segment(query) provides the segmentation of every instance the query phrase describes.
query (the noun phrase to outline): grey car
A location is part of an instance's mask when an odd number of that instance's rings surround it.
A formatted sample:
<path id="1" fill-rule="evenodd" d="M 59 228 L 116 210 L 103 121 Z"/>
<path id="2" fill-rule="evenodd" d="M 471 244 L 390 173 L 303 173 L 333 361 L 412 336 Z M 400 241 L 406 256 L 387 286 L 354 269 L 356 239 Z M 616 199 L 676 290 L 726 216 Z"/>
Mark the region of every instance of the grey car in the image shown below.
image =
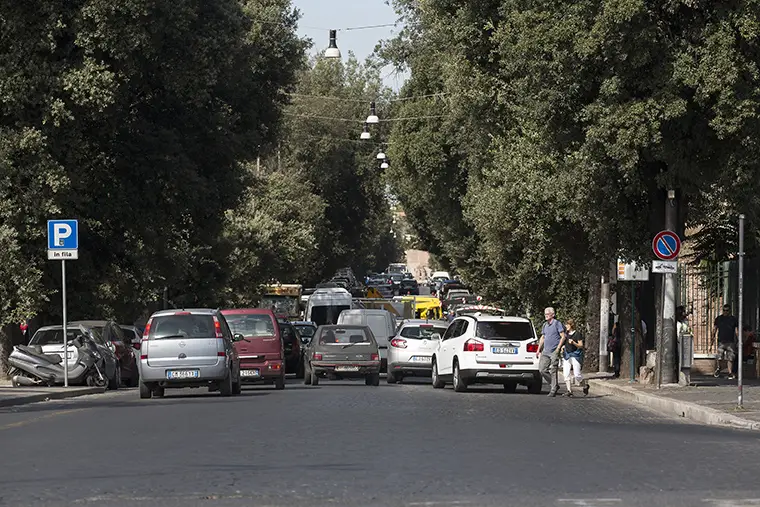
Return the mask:
<path id="1" fill-rule="evenodd" d="M 219 310 L 205 309 L 165 310 L 154 313 L 147 323 L 140 350 L 140 398 L 163 397 L 165 388 L 208 387 L 209 391 L 219 391 L 223 397 L 241 393 L 240 362 L 232 342 L 244 339 L 241 335 L 233 335 L 224 317 Z"/>
<path id="2" fill-rule="evenodd" d="M 378 345 L 369 327 L 365 326 L 337 325 L 323 325 L 318 328 L 304 355 L 304 363 L 305 369 L 304 384 L 318 385 L 320 378 L 324 377 L 336 379 L 364 378 L 366 385 L 379 386 L 380 359 Z"/>

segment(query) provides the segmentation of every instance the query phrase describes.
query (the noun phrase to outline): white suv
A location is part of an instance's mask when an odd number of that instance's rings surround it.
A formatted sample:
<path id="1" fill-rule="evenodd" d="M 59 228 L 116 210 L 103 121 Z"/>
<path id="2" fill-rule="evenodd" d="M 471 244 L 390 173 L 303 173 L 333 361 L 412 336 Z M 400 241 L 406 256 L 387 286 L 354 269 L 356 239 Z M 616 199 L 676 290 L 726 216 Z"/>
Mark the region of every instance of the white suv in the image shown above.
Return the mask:
<path id="1" fill-rule="evenodd" d="M 461 392 L 465 391 L 468 385 L 478 383 L 503 384 L 506 392 L 514 392 L 518 384 L 526 385 L 531 393 L 540 393 L 542 388 L 542 380 L 539 370 L 539 359 L 536 354 L 538 350 L 538 338 L 531 322 L 527 318 L 489 315 L 481 313 L 474 313 L 455 318 L 439 341 L 433 355 L 432 376 L 434 388 L 443 388 L 447 382 L 452 382 L 455 390 Z"/>

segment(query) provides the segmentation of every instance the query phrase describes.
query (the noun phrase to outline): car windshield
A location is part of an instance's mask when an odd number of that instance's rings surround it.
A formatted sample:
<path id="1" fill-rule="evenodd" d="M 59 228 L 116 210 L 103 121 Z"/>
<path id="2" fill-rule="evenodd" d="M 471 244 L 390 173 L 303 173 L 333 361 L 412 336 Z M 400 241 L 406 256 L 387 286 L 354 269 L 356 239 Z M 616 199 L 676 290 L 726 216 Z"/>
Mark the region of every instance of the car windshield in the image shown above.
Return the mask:
<path id="1" fill-rule="evenodd" d="M 306 338 L 314 337 L 313 336 L 316 330 L 316 328 L 310 325 L 296 325 L 297 330 L 300 336 Z"/>
<path id="2" fill-rule="evenodd" d="M 480 338 L 491 339 L 526 340 L 534 338 L 534 328 L 530 322 L 520 321 L 482 321 L 477 324 L 476 332 L 476 336 Z"/>
<path id="3" fill-rule="evenodd" d="M 371 343 L 371 341 L 365 330 L 360 328 L 347 329 L 345 328 L 339 328 L 335 329 L 328 329 L 321 332 L 318 343 L 327 345 L 332 344 L 343 345 L 357 343 Z"/>
<path id="4" fill-rule="evenodd" d="M 297 315 L 298 313 L 299 298 L 292 296 L 268 295 L 262 297 L 259 307 L 272 310 L 276 314 Z"/>
<path id="5" fill-rule="evenodd" d="M 446 327 L 441 327 L 429 325 L 409 325 L 402 328 L 400 335 L 401 337 L 413 339 L 431 339 L 433 334 L 437 333 L 442 336 L 446 332 Z"/>
<path id="6" fill-rule="evenodd" d="M 474 295 L 464 294 L 460 294 L 458 295 L 451 295 L 447 301 L 451 304 L 469 304 L 478 303 L 478 296 Z"/>
<path id="7" fill-rule="evenodd" d="M 270 315 L 264 314 L 227 314 L 225 317 L 233 334 L 241 334 L 246 337 L 275 336 L 275 331 L 274 324 Z"/>
<path id="8" fill-rule="evenodd" d="M 153 340 L 181 338 L 187 339 L 212 338 L 216 336 L 213 319 L 211 315 L 192 314 L 183 314 L 181 315 L 168 315 L 155 317 L 151 325 L 149 339 Z"/>
<path id="9" fill-rule="evenodd" d="M 48 345 L 63 344 L 63 329 L 45 329 L 43 330 L 38 330 L 30 340 L 29 345 L 37 345 L 41 346 Z M 67 329 L 67 337 L 69 341 L 82 337 L 84 333 L 79 329 Z"/>

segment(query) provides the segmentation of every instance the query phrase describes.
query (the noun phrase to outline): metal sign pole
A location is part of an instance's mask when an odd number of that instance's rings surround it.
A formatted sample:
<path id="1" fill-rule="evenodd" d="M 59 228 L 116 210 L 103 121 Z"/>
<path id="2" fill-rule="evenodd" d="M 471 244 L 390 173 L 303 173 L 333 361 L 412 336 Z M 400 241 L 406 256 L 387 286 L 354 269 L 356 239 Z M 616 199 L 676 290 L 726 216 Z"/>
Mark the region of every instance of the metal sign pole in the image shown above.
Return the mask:
<path id="1" fill-rule="evenodd" d="M 632 320 L 631 325 L 631 377 L 630 382 L 632 383 L 636 381 L 635 374 L 635 341 L 636 337 L 635 332 L 635 324 L 636 320 L 635 309 L 635 282 L 631 282 L 631 316 Z"/>
<path id="2" fill-rule="evenodd" d="M 739 338 L 738 351 L 738 407 L 743 409 L 743 316 L 743 285 L 744 255 L 744 225 L 745 217 L 742 213 L 739 217 L 739 228 L 738 277 L 738 340 Z"/>
<path id="3" fill-rule="evenodd" d="M 61 260 L 62 276 L 62 302 L 63 324 L 63 332 L 64 352 L 63 356 L 64 372 L 64 387 L 68 387 L 68 351 L 67 328 L 67 318 L 66 295 L 66 260 Z"/>

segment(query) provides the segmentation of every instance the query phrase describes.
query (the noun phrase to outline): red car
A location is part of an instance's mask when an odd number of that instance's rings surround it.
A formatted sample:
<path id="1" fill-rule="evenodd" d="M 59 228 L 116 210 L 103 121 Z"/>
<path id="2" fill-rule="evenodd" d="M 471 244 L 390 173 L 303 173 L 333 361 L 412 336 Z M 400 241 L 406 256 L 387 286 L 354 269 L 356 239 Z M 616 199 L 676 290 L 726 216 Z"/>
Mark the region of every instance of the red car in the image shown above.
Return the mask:
<path id="1" fill-rule="evenodd" d="M 243 336 L 234 345 L 240 359 L 240 375 L 243 383 L 260 383 L 273 384 L 277 390 L 284 389 L 285 383 L 285 357 L 284 346 L 277 320 L 273 312 L 267 309 L 227 309 L 222 312 L 233 334 Z"/>

